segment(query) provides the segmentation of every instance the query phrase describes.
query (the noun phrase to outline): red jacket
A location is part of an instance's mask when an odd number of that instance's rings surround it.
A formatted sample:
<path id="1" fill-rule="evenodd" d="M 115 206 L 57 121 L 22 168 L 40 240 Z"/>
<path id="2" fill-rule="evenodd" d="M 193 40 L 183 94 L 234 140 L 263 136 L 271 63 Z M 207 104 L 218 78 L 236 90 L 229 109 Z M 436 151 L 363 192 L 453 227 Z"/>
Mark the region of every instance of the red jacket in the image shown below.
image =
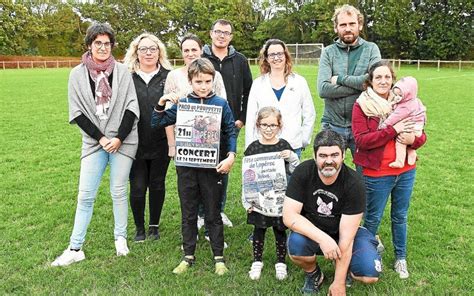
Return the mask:
<path id="1" fill-rule="evenodd" d="M 385 146 L 392 139 L 396 138 L 397 134 L 396 130 L 391 126 L 378 130 L 379 122 L 379 117 L 367 117 L 362 110 L 358 103 L 356 102 L 353 107 L 352 116 L 352 129 L 356 145 L 356 152 L 354 158 L 354 163 L 363 167 L 376 170 L 380 168 L 381 163 Z M 414 143 L 408 147 L 416 149 L 422 146 L 426 141 L 426 135 L 423 130 L 421 137 L 415 137 Z"/>

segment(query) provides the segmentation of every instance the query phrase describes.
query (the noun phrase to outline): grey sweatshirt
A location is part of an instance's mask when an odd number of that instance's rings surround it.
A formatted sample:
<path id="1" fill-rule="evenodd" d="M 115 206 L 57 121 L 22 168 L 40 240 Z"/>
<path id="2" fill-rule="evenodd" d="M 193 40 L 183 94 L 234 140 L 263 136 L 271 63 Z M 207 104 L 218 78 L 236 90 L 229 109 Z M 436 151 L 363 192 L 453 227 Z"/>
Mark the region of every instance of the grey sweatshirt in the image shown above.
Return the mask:
<path id="1" fill-rule="evenodd" d="M 365 40 L 359 37 L 356 45 L 349 46 L 337 39 L 334 44 L 324 48 L 320 59 L 317 85 L 319 96 L 324 100 L 325 104 L 324 112 L 322 118 L 322 122 L 331 124 L 340 127 L 351 127 L 352 111 L 353 104 L 363 90 L 363 83 L 367 77 L 369 67 L 381 59 L 380 51 L 376 44 Z M 338 76 L 337 84 L 331 84 L 331 76 Z"/>

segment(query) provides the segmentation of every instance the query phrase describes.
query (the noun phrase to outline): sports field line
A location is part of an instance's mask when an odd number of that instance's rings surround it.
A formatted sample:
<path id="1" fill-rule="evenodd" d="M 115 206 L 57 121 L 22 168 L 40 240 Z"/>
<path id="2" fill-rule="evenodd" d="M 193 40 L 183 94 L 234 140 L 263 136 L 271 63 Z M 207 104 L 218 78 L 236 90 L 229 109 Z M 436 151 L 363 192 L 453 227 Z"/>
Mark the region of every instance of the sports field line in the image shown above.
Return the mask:
<path id="1" fill-rule="evenodd" d="M 474 74 L 466 74 L 462 75 L 448 76 L 436 77 L 428 78 L 422 80 L 432 80 L 445 79 L 450 78 L 467 77 L 474 77 Z"/>

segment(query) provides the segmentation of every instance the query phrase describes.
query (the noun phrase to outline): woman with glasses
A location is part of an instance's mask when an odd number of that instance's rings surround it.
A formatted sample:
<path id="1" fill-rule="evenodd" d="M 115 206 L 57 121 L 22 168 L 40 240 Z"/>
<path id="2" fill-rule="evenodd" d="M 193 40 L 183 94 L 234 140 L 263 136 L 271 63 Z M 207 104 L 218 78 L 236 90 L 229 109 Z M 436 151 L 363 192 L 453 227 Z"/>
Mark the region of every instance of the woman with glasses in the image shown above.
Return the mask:
<path id="1" fill-rule="evenodd" d="M 167 58 L 166 48 L 161 40 L 153 34 L 143 33 L 132 41 L 123 60 L 131 72 L 137 95 L 140 111 L 140 119 L 138 123 L 138 133 L 139 139 L 138 150 L 130 172 L 130 203 L 136 229 L 135 242 L 144 242 L 147 236 L 151 240 L 158 240 L 161 236 L 158 228 L 165 197 L 165 181 L 170 159 L 168 155 L 168 140 L 174 143 L 174 135 L 173 128 L 151 128 L 151 117 L 153 108 L 162 96 L 166 79 L 172 67 Z M 145 233 L 145 219 L 146 197 L 147 189 L 149 196 L 149 213 L 148 234 Z"/>
<path id="2" fill-rule="evenodd" d="M 245 140 L 245 146 L 246 148 L 258 138 L 258 131 L 256 127 L 257 114 L 262 107 L 271 106 L 275 107 L 281 111 L 282 115 L 282 121 L 281 138 L 287 140 L 297 155 L 301 158 L 301 150 L 310 143 L 315 119 L 315 110 L 311 94 L 309 88 L 305 79 L 292 71 L 292 63 L 290 54 L 286 45 L 283 41 L 276 39 L 270 39 L 264 45 L 260 52 L 259 61 L 261 76 L 255 79 L 251 88 L 247 108 Z"/>
<path id="3" fill-rule="evenodd" d="M 94 203 L 103 173 L 108 165 L 110 166 L 110 191 L 113 205 L 115 246 L 117 256 L 126 256 L 129 252 L 126 241 L 128 212 L 127 191 L 129 172 L 138 147 L 137 122 L 140 114 L 135 90 L 131 76 L 126 66 L 117 62 L 111 53 L 115 43 L 115 33 L 108 24 L 96 23 L 87 28 L 85 43 L 88 50 L 82 57 L 82 62 L 71 71 L 68 86 L 69 108 L 69 123 L 78 125 L 82 134 L 82 148 L 78 198 L 74 224 L 69 246 L 52 264 L 52 266 L 65 266 L 86 259 L 82 248 L 92 215 Z"/>

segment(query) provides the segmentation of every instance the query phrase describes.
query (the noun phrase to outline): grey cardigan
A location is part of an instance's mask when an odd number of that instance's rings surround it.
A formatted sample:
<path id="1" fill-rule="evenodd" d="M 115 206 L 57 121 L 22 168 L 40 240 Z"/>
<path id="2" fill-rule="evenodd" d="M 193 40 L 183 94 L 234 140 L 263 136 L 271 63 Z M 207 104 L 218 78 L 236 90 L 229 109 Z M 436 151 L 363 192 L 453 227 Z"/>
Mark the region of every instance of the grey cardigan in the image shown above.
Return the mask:
<path id="1" fill-rule="evenodd" d="M 124 141 L 117 152 L 134 159 L 138 146 L 138 139 L 137 124 L 139 117 L 139 108 L 135 89 L 131 75 L 126 66 L 116 62 L 113 72 L 112 89 L 112 96 L 110 102 L 110 106 L 107 112 L 108 119 L 102 121 L 95 115 L 96 109 L 95 99 L 91 91 L 88 71 L 84 64 L 81 64 L 72 69 L 70 73 L 68 87 L 69 109 L 69 124 L 75 124 L 74 119 L 83 114 L 109 139 L 117 136 L 119 127 L 125 112 L 125 110 L 129 110 L 135 114 L 136 118 L 131 131 Z M 102 148 L 98 141 L 88 135 L 80 128 L 82 135 L 82 148 L 81 159 L 97 151 Z"/>

